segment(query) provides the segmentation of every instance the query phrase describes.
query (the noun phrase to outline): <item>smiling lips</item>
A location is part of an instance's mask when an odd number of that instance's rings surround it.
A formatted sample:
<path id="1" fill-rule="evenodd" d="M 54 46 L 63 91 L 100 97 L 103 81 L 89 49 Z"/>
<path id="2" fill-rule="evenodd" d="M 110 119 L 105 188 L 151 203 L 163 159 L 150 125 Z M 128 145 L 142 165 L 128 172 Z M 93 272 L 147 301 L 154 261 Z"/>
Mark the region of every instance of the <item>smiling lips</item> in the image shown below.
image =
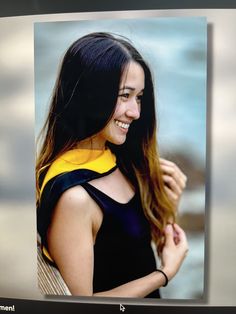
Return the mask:
<path id="1" fill-rule="evenodd" d="M 125 123 L 118 120 L 115 120 L 116 125 L 124 129 L 128 130 L 128 129 L 130 125 L 130 123 Z"/>

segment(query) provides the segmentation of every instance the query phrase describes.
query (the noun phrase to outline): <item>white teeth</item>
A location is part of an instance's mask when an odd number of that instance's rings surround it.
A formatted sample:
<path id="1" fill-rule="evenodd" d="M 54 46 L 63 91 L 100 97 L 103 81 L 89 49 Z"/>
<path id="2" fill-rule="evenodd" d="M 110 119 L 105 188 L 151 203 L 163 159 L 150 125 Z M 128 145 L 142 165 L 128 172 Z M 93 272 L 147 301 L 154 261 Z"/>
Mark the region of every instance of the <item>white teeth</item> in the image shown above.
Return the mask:
<path id="1" fill-rule="evenodd" d="M 116 120 L 115 121 L 116 125 L 118 125 L 120 127 L 127 129 L 129 128 L 130 124 L 124 123 L 120 121 Z"/>

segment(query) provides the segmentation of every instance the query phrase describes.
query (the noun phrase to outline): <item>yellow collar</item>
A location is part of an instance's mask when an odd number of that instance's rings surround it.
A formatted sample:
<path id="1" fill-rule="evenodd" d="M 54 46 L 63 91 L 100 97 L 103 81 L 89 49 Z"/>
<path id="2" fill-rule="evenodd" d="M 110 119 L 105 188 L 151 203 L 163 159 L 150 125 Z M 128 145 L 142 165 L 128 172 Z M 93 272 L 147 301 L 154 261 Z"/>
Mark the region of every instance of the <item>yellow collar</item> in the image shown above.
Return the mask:
<path id="1" fill-rule="evenodd" d="M 67 172 L 80 169 L 86 169 L 94 171 L 101 174 L 106 172 L 110 170 L 116 166 L 116 158 L 114 154 L 109 149 L 101 150 L 79 149 L 75 149 L 67 151 L 63 154 L 52 163 L 47 172 L 45 177 L 41 188 L 40 193 L 41 195 L 45 186 L 49 180 L 58 175 Z"/>

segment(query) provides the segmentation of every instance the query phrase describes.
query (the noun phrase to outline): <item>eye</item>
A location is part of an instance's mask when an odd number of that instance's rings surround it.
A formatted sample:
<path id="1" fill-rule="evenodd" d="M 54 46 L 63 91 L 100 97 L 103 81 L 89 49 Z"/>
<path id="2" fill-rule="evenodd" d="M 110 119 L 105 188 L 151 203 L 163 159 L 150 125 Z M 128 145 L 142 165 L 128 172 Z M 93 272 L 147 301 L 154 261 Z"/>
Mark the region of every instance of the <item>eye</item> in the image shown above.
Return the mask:
<path id="1" fill-rule="evenodd" d="M 139 95 L 136 97 L 138 103 L 142 103 L 141 102 L 143 98 L 143 94 Z"/>
<path id="2" fill-rule="evenodd" d="M 122 93 L 124 94 L 120 94 L 119 97 L 120 97 L 124 100 L 127 100 L 129 98 L 130 94 L 128 93 Z"/>

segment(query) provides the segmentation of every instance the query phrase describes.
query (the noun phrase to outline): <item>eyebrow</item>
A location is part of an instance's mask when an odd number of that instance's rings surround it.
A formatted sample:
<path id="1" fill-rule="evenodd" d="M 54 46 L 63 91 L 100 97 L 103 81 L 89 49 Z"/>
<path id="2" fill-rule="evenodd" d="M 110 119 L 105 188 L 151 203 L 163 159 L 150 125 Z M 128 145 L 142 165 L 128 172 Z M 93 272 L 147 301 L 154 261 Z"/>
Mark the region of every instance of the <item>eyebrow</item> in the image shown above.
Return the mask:
<path id="1" fill-rule="evenodd" d="M 127 89 L 133 91 L 135 91 L 135 88 L 128 86 L 124 86 L 120 88 L 119 91 L 121 91 Z M 140 93 L 144 91 L 144 90 L 143 88 L 140 92 Z"/>

